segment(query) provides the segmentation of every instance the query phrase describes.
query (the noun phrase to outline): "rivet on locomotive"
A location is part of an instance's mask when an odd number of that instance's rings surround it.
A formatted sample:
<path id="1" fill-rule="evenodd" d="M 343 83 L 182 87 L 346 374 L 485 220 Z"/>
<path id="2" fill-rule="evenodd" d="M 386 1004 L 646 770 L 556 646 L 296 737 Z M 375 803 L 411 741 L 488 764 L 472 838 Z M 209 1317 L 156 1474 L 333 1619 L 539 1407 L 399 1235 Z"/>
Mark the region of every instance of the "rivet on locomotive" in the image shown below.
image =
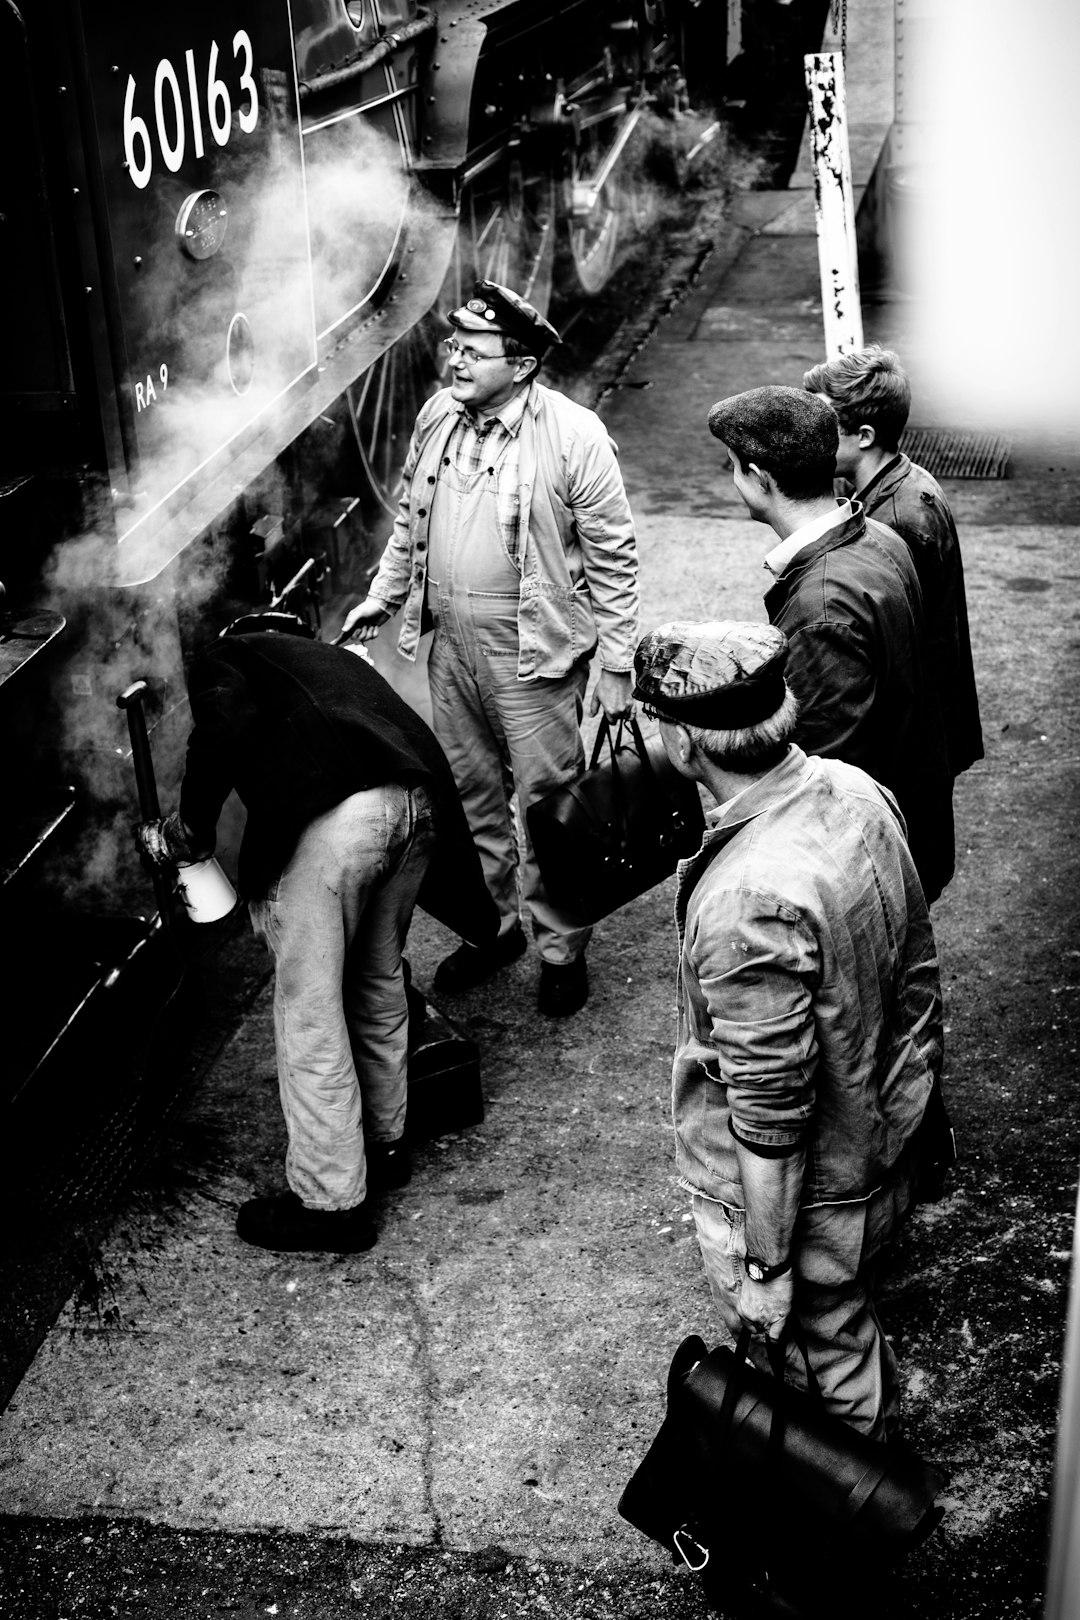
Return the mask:
<path id="1" fill-rule="evenodd" d="M 164 799 L 171 799 L 187 725 L 184 671 L 192 653 L 242 607 L 282 603 L 329 627 L 363 588 L 381 544 L 416 409 L 440 381 L 441 314 L 479 274 L 511 284 L 544 309 L 559 275 L 593 295 L 613 274 L 620 235 L 635 225 L 633 194 L 622 178 L 640 119 L 685 97 L 684 63 L 720 72 L 730 7 L 713 0 L 448 0 L 197 0 L 179 9 L 114 0 L 0 0 L 0 235 L 6 329 L 0 391 L 0 752 L 7 770 L 0 833 L 0 918 L 6 955 L 2 1107 L 30 1143 L 65 1122 L 73 1140 L 103 1098 L 172 1084 L 195 976 L 163 939 L 169 919 L 137 862 L 130 830 L 137 817 L 130 745 L 117 697 L 137 684 Z M 91 1172 L 76 1156 L 55 1199 Z"/>

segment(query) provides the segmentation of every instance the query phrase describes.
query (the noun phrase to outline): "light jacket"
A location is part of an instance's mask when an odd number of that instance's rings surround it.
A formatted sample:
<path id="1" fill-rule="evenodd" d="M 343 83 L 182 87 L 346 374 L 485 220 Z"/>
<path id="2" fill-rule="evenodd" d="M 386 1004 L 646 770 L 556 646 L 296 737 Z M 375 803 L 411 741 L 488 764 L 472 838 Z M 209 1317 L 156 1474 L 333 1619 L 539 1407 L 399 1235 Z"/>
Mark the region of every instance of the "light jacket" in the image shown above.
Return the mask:
<path id="1" fill-rule="evenodd" d="M 907 1152 L 944 1057 L 937 955 L 929 915 L 894 803 L 864 772 L 840 762 L 811 758 L 793 745 L 781 764 L 712 816 L 699 854 L 680 864 L 676 916 L 680 945 L 677 1045 L 673 1068 L 673 1109 L 679 1173 L 691 1190 L 736 1209 L 744 1207 L 734 1132 L 754 1149 L 806 1148 L 806 1162 L 796 1242 L 847 1253 L 852 1276 L 865 1249 L 867 1210 L 873 1205 L 884 1230 L 904 1202 L 913 1165 Z"/>
<path id="2" fill-rule="evenodd" d="M 857 495 L 867 515 L 896 531 L 910 548 L 922 591 L 931 663 L 942 709 L 950 770 L 954 778 L 983 756 L 984 751 L 971 647 L 962 559 L 956 527 L 942 491 L 932 476 L 900 452 Z"/>
<path id="3" fill-rule="evenodd" d="M 764 597 L 768 617 L 789 639 L 786 676 L 800 704 L 796 740 L 807 752 L 856 764 L 893 793 L 903 814 L 920 879 L 931 903 L 941 893 L 955 868 L 952 788 L 941 713 L 931 673 L 921 591 L 910 550 L 896 533 L 870 520 L 854 502 L 852 515 L 800 551 Z"/>
<path id="4" fill-rule="evenodd" d="M 601 666 L 612 672 L 630 672 L 638 636 L 637 556 L 633 522 L 613 444 L 599 416 L 557 392 L 534 382 L 520 431 L 519 492 L 522 542 L 517 675 L 522 680 L 561 677 L 599 645 Z M 448 388 L 437 393 L 419 412 L 403 473 L 404 487 L 393 531 L 368 594 L 392 611 L 404 605 L 398 648 L 404 657 L 415 661 L 425 600 L 431 500 L 441 461 L 461 409 Z"/>

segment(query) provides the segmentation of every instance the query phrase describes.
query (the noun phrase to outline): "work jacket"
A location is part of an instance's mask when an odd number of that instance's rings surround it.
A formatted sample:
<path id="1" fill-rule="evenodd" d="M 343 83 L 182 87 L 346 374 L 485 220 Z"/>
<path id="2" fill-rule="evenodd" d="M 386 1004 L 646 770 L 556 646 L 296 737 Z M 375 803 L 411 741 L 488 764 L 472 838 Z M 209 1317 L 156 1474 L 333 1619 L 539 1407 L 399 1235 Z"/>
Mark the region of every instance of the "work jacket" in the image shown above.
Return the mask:
<path id="1" fill-rule="evenodd" d="M 929 901 L 937 898 L 954 872 L 952 788 L 940 711 L 930 672 L 921 591 L 909 548 L 893 531 L 866 518 L 856 502 L 849 517 L 800 550 L 765 596 L 767 616 L 788 638 L 787 678 L 800 704 L 796 740 L 805 751 L 860 766 L 894 794 L 904 815 L 914 860 Z"/>
<path id="2" fill-rule="evenodd" d="M 930 474 L 900 452 L 857 494 L 866 514 L 898 533 L 911 551 L 922 592 L 931 667 L 941 706 L 950 772 L 954 778 L 983 756 L 984 752 L 970 638 L 962 558 L 955 524 L 941 489 Z"/>
<path id="3" fill-rule="evenodd" d="M 738 1210 L 744 1207 L 734 1132 L 756 1150 L 805 1149 L 805 1171 L 796 1237 L 800 1274 L 831 1283 L 853 1272 L 906 1206 L 914 1167 L 909 1148 L 942 1065 L 943 1041 L 938 964 L 929 915 L 894 802 L 863 772 L 840 762 L 811 758 L 793 745 L 779 765 L 710 817 L 700 852 L 679 865 L 676 916 L 680 947 L 677 1043 L 673 1071 L 673 1111 L 679 1174 L 691 1190 Z M 804 1263 L 800 1249 L 808 1243 L 817 1255 Z"/>
<path id="4" fill-rule="evenodd" d="M 633 523 L 613 443 L 597 414 L 539 383 L 533 383 L 519 432 L 520 594 L 518 613 L 518 678 L 560 678 L 599 644 L 601 667 L 614 672 L 631 671 L 638 635 L 637 557 Z M 404 487 L 393 531 L 368 594 L 392 612 L 405 603 L 397 648 L 408 660 L 416 657 L 425 598 L 432 496 L 448 441 L 461 411 L 448 388 L 438 393 L 421 408 L 404 468 Z"/>
<path id="5" fill-rule="evenodd" d="M 246 899 L 261 898 L 286 865 L 302 831 L 313 819 L 356 792 L 388 784 L 426 787 L 432 800 L 436 843 L 417 903 L 457 933 L 478 944 L 490 943 L 498 928 L 498 916 L 483 879 L 479 861 L 450 768 L 433 733 L 366 660 L 348 650 L 286 634 L 257 632 L 218 639 L 192 663 L 188 684 L 193 720 L 180 799 L 180 814 L 203 846 L 213 846 L 215 827 L 228 793 L 234 788 L 248 812 L 237 869 L 240 889 Z"/>

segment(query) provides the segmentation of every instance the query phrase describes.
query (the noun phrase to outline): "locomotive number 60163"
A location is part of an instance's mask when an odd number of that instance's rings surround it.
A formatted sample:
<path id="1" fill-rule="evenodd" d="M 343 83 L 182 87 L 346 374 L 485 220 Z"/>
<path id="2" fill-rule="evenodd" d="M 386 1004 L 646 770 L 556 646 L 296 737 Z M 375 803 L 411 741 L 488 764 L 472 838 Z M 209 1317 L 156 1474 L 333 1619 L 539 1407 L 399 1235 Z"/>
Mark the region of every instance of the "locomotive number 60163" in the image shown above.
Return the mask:
<path id="1" fill-rule="evenodd" d="M 210 46 L 203 97 L 193 49 L 184 51 L 186 103 L 176 69 L 169 58 L 161 58 L 156 67 L 153 84 L 154 119 L 158 150 L 166 169 L 175 174 L 184 163 L 189 119 L 195 157 L 205 156 L 204 109 L 212 138 L 220 148 L 228 143 L 233 127 L 233 101 L 228 83 L 219 74 L 219 45 L 214 39 Z M 123 136 L 126 170 L 133 184 L 141 190 L 149 184 L 154 168 L 155 150 L 148 121 L 134 109 L 139 88 L 133 74 L 128 75 L 123 113 Z M 259 114 L 258 92 L 253 74 L 254 56 L 251 39 L 245 30 L 238 30 L 232 41 L 234 61 L 242 64 L 238 84 L 243 99 L 238 107 L 236 121 L 243 134 L 251 133 L 257 125 Z"/>

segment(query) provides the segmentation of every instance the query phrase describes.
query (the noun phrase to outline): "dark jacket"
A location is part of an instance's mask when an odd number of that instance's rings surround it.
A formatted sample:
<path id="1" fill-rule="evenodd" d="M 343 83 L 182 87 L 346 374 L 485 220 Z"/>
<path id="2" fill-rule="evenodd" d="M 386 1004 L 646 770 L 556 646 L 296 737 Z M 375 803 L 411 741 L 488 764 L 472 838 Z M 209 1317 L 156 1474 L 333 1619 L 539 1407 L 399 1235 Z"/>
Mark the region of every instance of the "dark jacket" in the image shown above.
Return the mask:
<path id="1" fill-rule="evenodd" d="M 437 840 L 418 903 L 456 932 L 476 943 L 490 942 L 498 928 L 497 912 L 487 890 L 449 765 L 431 730 L 364 659 L 342 648 L 281 633 L 259 632 L 220 639 L 194 661 L 188 681 L 193 720 L 180 799 L 181 816 L 199 840 L 209 845 L 224 802 L 233 787 L 249 812 L 239 857 L 239 886 L 246 899 L 260 898 L 285 867 L 304 826 L 355 792 L 389 783 L 426 786 L 432 798 Z"/>
<path id="2" fill-rule="evenodd" d="M 765 594 L 769 619 L 789 638 L 787 676 L 801 707 L 795 740 L 806 753 L 841 759 L 862 769 L 892 791 L 904 816 L 913 857 L 928 901 L 938 898 L 955 867 L 951 785 L 941 716 L 930 675 L 920 587 L 908 546 L 889 529 L 866 518 L 856 502 L 851 517 L 798 553 L 782 577 Z"/>
<path id="3" fill-rule="evenodd" d="M 872 516 L 898 533 L 911 550 L 922 591 L 932 669 L 942 711 L 950 769 L 954 778 L 980 758 L 984 752 L 970 638 L 962 559 L 955 523 L 940 487 L 930 474 L 899 452 L 857 496 L 868 518 Z"/>

